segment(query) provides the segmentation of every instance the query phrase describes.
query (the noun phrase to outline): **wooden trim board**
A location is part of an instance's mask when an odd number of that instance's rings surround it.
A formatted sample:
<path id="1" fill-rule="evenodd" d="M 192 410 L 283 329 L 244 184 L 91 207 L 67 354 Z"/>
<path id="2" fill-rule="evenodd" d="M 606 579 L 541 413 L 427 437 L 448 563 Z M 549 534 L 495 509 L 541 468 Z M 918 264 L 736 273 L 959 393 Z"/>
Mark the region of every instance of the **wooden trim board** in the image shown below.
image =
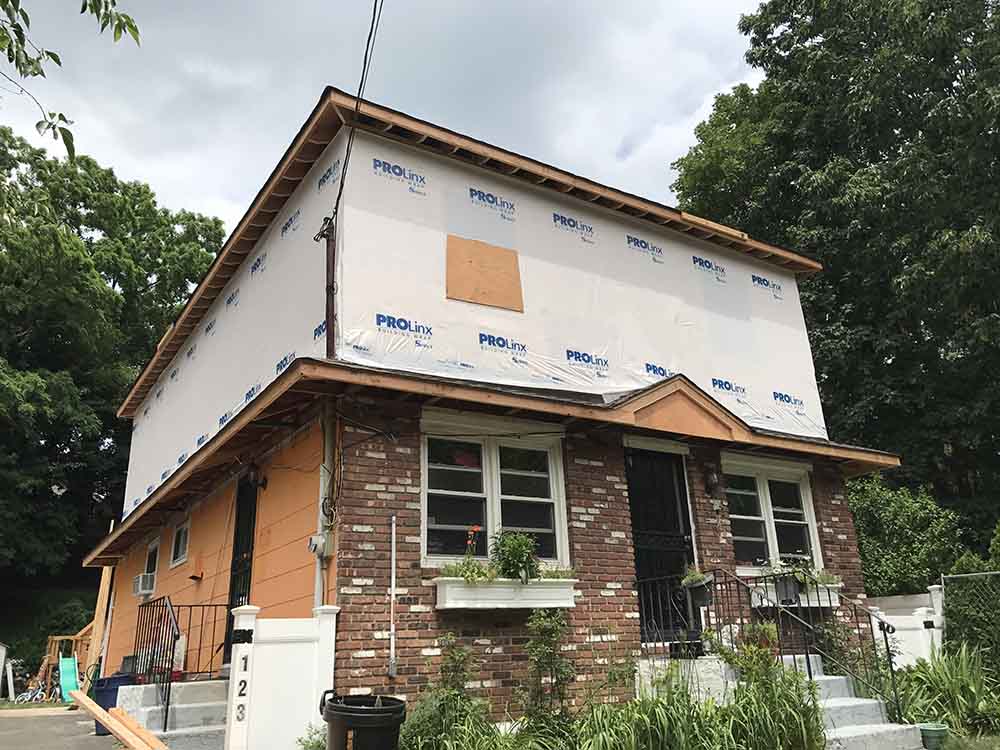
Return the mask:
<path id="1" fill-rule="evenodd" d="M 138 723 L 139 722 L 121 708 L 114 707 L 108 710 L 109 714 L 118 719 L 129 729 L 149 745 L 154 750 L 170 750 L 165 744 L 149 730 Z"/>
<path id="2" fill-rule="evenodd" d="M 70 691 L 70 696 L 76 704 L 98 721 L 118 740 L 129 750 L 163 750 L 164 746 L 160 747 L 151 745 L 138 735 L 116 716 L 110 714 L 88 697 L 81 691 Z"/>

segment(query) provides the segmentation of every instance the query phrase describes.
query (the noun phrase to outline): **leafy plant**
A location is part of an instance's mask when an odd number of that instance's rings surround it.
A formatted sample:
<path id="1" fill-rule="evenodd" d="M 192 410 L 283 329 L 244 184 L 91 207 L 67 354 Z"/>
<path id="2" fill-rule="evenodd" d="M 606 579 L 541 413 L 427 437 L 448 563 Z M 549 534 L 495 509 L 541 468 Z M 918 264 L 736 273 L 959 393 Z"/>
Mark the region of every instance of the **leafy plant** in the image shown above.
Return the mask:
<path id="1" fill-rule="evenodd" d="M 880 477 L 853 480 L 848 486 L 848 499 L 858 533 L 859 549 L 867 592 L 871 597 L 925 592 L 928 585 L 935 582 L 940 574 L 949 569 L 963 550 L 958 516 L 952 511 L 940 507 L 927 490 L 892 489 Z"/>
<path id="2" fill-rule="evenodd" d="M 519 579 L 526 584 L 528 580 L 540 578 L 540 562 L 536 553 L 537 542 L 531 535 L 519 532 L 504 531 L 494 537 L 490 551 L 492 563 L 500 577 L 512 579 Z"/>
<path id="3" fill-rule="evenodd" d="M 465 690 L 475 661 L 470 649 L 460 645 L 453 633 L 446 633 L 440 640 L 442 654 L 440 683 L 423 693 L 417 703 L 408 713 L 400 732 L 400 747 L 404 750 L 438 750 L 449 747 L 448 739 L 461 731 L 461 727 L 475 726 L 483 728 L 489 723 L 489 708 L 486 702 L 469 696 Z"/>
<path id="4" fill-rule="evenodd" d="M 950 651 L 963 645 L 978 649 L 985 663 L 994 676 L 1000 678 L 1000 608 L 995 605 L 1000 596 L 1000 573 L 993 575 L 973 575 L 991 571 L 995 567 L 974 553 L 968 552 L 956 562 L 950 573 L 963 577 L 949 579 L 945 587 L 944 606 L 944 615 L 947 626 L 945 632 L 945 648 Z"/>
<path id="5" fill-rule="evenodd" d="M 306 731 L 304 735 L 296 739 L 296 745 L 302 750 L 326 750 L 327 745 L 326 742 L 327 738 L 325 729 L 310 723 L 307 727 Z"/>
<path id="6" fill-rule="evenodd" d="M 475 559 L 465 558 L 459 562 L 445 564 L 440 570 L 442 577 L 449 577 L 462 578 L 468 583 L 488 582 L 497 579 L 497 569 L 491 564 Z"/>
<path id="7" fill-rule="evenodd" d="M 7 60 L 17 78 L 0 71 L 0 76 L 18 88 L 15 93 L 27 96 L 39 108 L 42 118 L 35 126 L 40 135 L 51 133 L 53 139 L 62 139 L 70 159 L 75 158 L 73 137 L 69 127 L 72 123 L 64 114 L 48 111 L 35 96 L 17 81 L 46 76 L 45 67 L 51 64 L 61 68 L 62 62 L 60 54 L 37 45 L 30 37 L 30 16 L 20 0 L 0 0 L 0 47 L 5 53 Z M 99 24 L 102 34 L 108 27 L 112 29 L 114 41 L 118 42 L 126 33 L 139 45 L 139 30 L 132 17 L 116 9 L 116 0 L 83 0 L 80 13 L 92 15 Z"/>
<path id="8" fill-rule="evenodd" d="M 470 677 L 470 671 L 475 662 L 472 652 L 469 648 L 460 645 L 453 633 L 447 633 L 440 640 L 442 656 L 441 673 L 441 687 L 459 692 L 463 691 Z"/>
<path id="9" fill-rule="evenodd" d="M 986 671 L 981 651 L 964 644 L 952 651 L 935 650 L 929 660 L 919 660 L 916 664 L 901 671 L 898 676 L 898 685 L 906 719 L 910 722 L 941 722 L 947 724 L 952 731 L 960 735 L 1000 734 L 1000 684 Z"/>
<path id="10" fill-rule="evenodd" d="M 707 583 L 710 580 L 708 575 L 702 572 L 695 566 L 689 566 L 687 569 L 685 574 L 681 581 L 681 585 L 685 587 L 691 587 L 703 585 Z"/>
<path id="11" fill-rule="evenodd" d="M 528 675 L 523 693 L 525 714 L 530 718 L 537 718 L 546 714 L 565 713 L 569 687 L 575 675 L 573 664 L 564 654 L 561 648 L 567 627 L 566 613 L 560 609 L 540 609 L 534 611 L 528 620 L 527 626 L 531 636 L 526 646 L 528 661 Z"/>
<path id="12" fill-rule="evenodd" d="M 573 579 L 576 575 L 575 570 L 571 568 L 553 568 L 541 567 L 539 574 L 540 579 L 560 580 Z"/>
<path id="13" fill-rule="evenodd" d="M 836 586 L 842 583 L 842 578 L 837 574 L 825 569 L 820 569 L 813 574 L 815 581 L 822 586 Z"/>
<path id="14" fill-rule="evenodd" d="M 465 694 L 464 690 L 437 687 L 424 692 L 414 706 L 408 712 L 400 731 L 400 750 L 441 750 L 459 747 L 454 744 L 457 737 L 470 732 L 472 728 L 484 736 L 493 726 L 489 718 L 488 706 L 484 701 L 475 699 Z"/>

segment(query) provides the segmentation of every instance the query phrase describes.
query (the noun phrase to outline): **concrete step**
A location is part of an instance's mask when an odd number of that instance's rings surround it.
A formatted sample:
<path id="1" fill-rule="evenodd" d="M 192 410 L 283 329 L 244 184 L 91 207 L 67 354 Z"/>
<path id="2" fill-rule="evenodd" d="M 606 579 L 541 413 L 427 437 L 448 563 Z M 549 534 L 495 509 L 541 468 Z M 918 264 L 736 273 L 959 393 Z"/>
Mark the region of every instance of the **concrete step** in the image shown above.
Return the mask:
<path id="1" fill-rule="evenodd" d="M 200 681 L 171 682 L 171 703 L 196 703 L 228 700 L 228 680 L 198 680 Z M 124 686 L 119 689 L 117 702 L 118 706 L 131 713 L 145 707 L 157 707 L 160 703 L 159 686 L 155 684 L 145 684 L 143 685 Z"/>
<path id="2" fill-rule="evenodd" d="M 175 730 L 165 732 L 153 732 L 172 750 L 223 750 L 225 731 L 225 725 L 214 725 L 210 726 Z"/>
<path id="3" fill-rule="evenodd" d="M 790 654 L 781 656 L 782 661 L 786 668 L 793 669 L 807 675 L 810 673 L 808 668 L 811 664 L 811 672 L 812 676 L 820 676 L 824 674 L 823 670 L 822 659 L 819 655 L 810 655 L 807 663 L 807 658 L 805 654 Z"/>
<path id="4" fill-rule="evenodd" d="M 894 724 L 877 724 L 875 725 L 863 725 L 847 726 L 827 730 L 827 750 L 922 750 L 921 732 L 915 726 Z"/>
<path id="5" fill-rule="evenodd" d="M 825 723 L 828 729 L 835 729 L 839 727 L 874 725 L 886 723 L 885 705 L 879 700 L 850 697 L 829 698 L 819 702 L 823 711 Z"/>
<path id="6" fill-rule="evenodd" d="M 171 699 L 166 729 L 167 731 L 192 728 L 202 728 L 221 725 L 225 725 L 227 701 L 216 701 L 196 703 L 175 703 Z M 157 706 L 142 709 L 142 713 L 136 717 L 139 722 L 152 731 L 163 731 L 163 707 Z"/>
<path id="7" fill-rule="evenodd" d="M 853 685 L 851 679 L 845 676 L 827 675 L 814 676 L 813 682 L 817 685 L 819 698 L 823 700 L 835 698 L 849 698 L 854 697 Z"/>

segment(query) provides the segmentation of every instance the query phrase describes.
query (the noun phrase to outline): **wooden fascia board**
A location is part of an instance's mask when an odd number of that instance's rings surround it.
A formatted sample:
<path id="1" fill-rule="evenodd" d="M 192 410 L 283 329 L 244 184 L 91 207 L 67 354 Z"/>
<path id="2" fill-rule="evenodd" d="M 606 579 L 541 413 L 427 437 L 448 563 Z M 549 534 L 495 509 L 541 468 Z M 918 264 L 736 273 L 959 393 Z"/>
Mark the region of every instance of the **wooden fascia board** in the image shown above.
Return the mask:
<path id="1" fill-rule="evenodd" d="M 796 265 L 801 272 L 813 272 L 822 270 L 821 263 L 791 251 L 753 239 L 742 231 L 663 206 L 557 169 L 547 165 L 366 101 L 362 100 L 359 110 L 360 114 L 417 133 L 424 140 L 428 138 L 453 146 L 453 153 L 462 150 L 481 156 L 483 163 L 494 161 L 504 165 L 513 172 L 523 171 L 538 177 L 540 182 L 550 181 L 566 186 L 565 192 L 574 189 L 584 191 L 603 199 L 626 206 L 642 214 L 670 222 L 698 228 L 714 234 L 719 234 L 734 242 L 776 256 Z M 356 98 L 331 88 L 329 96 L 336 107 L 354 111 L 357 103 Z"/>
<path id="2" fill-rule="evenodd" d="M 95 560 L 103 557 L 103 551 L 134 527 L 150 513 L 157 509 L 163 499 L 221 452 L 232 436 L 244 428 L 302 378 L 301 363 L 297 361 L 268 386 L 201 449 L 173 474 L 138 508 L 129 515 L 127 519 L 98 544 L 83 560 L 84 568 L 93 565 Z"/>
<path id="3" fill-rule="evenodd" d="M 301 149 L 309 142 L 309 138 L 326 116 L 332 113 L 332 103 L 328 97 L 321 97 L 310 116 L 284 154 L 246 212 L 221 249 L 207 272 L 188 300 L 179 316 L 160 341 L 155 351 L 136 379 L 116 413 L 119 418 L 132 416 L 138 406 L 137 393 L 150 378 L 156 365 L 167 355 L 167 344 L 174 344 L 173 353 L 180 349 L 181 341 L 174 342 L 179 330 L 190 320 L 194 328 L 193 315 L 201 315 L 204 311 L 194 309 L 204 294 L 211 289 L 221 273 L 226 270 L 231 274 L 239 264 L 226 269 L 227 260 L 235 247 L 244 239 L 244 233 L 251 229 L 260 210 L 280 183 L 285 180 L 285 172 L 294 162 Z M 250 253 L 248 249 L 239 251 L 246 257 Z M 336 128 L 331 133 L 330 140 L 336 135 Z"/>
<path id="4" fill-rule="evenodd" d="M 595 421 L 629 427 L 636 427 L 635 414 L 638 409 L 650 405 L 645 397 L 635 403 L 627 402 L 614 408 L 605 408 L 554 401 L 539 397 L 527 396 L 452 383 L 433 381 L 402 374 L 366 371 L 333 363 L 314 360 L 301 360 L 302 380 L 330 380 L 350 384 L 410 393 L 431 398 L 465 401 L 509 409 L 517 409 L 567 418 Z M 867 466 L 872 470 L 899 466 L 900 461 L 897 455 L 851 447 L 823 444 L 794 438 L 763 435 L 744 427 L 733 440 L 735 443 L 807 454 L 845 461 L 854 461 Z M 733 419 L 722 407 L 712 401 L 711 406 L 720 416 L 729 420 Z M 706 398 L 695 389 L 689 388 L 688 392 Z"/>

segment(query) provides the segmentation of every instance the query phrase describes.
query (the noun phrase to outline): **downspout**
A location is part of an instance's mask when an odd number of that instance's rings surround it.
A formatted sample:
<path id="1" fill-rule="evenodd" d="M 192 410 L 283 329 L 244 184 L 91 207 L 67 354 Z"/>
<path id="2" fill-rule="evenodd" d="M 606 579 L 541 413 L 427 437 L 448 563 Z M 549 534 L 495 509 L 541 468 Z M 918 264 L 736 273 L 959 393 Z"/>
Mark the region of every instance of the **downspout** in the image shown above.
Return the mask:
<path id="1" fill-rule="evenodd" d="M 322 417 L 323 453 L 324 457 L 319 472 L 319 493 L 317 513 L 317 538 L 321 541 L 316 546 L 316 558 L 314 582 L 314 606 L 323 606 L 326 602 L 326 573 L 329 559 L 333 552 L 332 547 L 333 541 L 329 523 L 324 511 L 330 500 L 333 490 L 335 466 L 335 455 L 337 435 L 330 402 L 326 401 L 323 407 Z"/>

